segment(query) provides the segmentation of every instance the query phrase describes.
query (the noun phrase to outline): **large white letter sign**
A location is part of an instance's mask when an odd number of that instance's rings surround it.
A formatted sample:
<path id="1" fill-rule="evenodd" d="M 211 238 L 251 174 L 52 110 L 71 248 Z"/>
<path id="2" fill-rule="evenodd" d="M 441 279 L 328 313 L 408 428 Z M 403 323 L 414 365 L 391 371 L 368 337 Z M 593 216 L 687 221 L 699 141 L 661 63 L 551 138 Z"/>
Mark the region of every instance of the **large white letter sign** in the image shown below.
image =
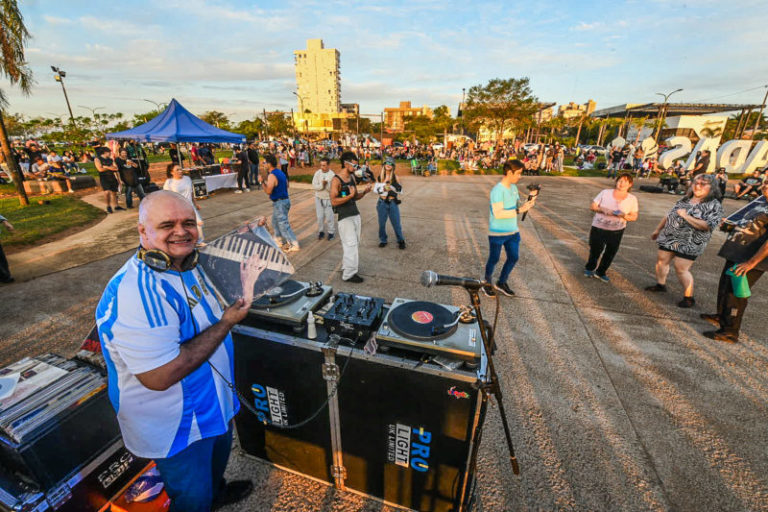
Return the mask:
<path id="1" fill-rule="evenodd" d="M 714 138 L 703 138 L 700 139 L 691 153 L 685 165 L 685 169 L 693 169 L 696 159 L 696 154 L 701 151 L 709 150 L 713 156 L 716 153 L 718 140 Z M 711 172 L 715 166 L 715 158 L 710 157 L 708 168 L 703 170 L 705 172 Z"/>
<path id="2" fill-rule="evenodd" d="M 749 155 L 746 162 L 740 172 L 745 173 L 749 173 L 758 168 L 761 168 L 768 165 L 768 141 L 763 140 L 759 142 Z"/>
<path id="3" fill-rule="evenodd" d="M 671 148 L 662 153 L 658 164 L 663 168 L 668 170 L 674 163 L 674 161 L 687 155 L 691 152 L 692 144 L 689 138 L 682 136 L 675 136 L 666 139 L 665 142 L 667 147 Z"/>
<path id="4" fill-rule="evenodd" d="M 725 168 L 726 173 L 734 173 L 739 172 L 747 159 L 748 154 L 752 144 L 751 140 L 731 140 L 722 145 L 717 152 L 717 166 Z"/>

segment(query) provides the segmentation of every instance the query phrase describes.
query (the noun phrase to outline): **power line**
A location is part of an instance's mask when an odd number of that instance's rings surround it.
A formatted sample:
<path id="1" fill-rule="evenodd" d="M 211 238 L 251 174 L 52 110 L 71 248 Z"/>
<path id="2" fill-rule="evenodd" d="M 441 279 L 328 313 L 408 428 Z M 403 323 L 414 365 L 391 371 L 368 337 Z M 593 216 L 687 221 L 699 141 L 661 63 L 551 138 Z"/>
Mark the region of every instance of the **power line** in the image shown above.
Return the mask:
<path id="1" fill-rule="evenodd" d="M 701 102 L 710 101 L 717 99 L 734 96 L 748 92 L 768 87 L 768 85 L 761 85 L 733 93 L 732 93 L 715 97 L 711 97 L 697 100 L 693 101 L 693 103 L 697 103 Z"/>

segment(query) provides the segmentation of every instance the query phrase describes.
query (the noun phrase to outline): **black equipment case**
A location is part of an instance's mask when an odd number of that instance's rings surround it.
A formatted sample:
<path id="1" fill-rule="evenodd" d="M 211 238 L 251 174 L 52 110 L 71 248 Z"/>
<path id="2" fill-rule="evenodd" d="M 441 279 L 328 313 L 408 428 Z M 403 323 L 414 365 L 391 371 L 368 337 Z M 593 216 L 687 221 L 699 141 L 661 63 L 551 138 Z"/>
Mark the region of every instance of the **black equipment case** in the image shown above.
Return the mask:
<path id="1" fill-rule="evenodd" d="M 255 415 L 244 408 L 235 420 L 241 447 L 246 453 L 269 462 L 278 467 L 332 484 L 337 488 L 376 498 L 388 504 L 418 511 L 466 512 L 472 497 L 473 480 L 471 458 L 485 414 L 486 405 L 479 388 L 486 382 L 486 357 L 482 355 L 479 370 L 448 370 L 431 363 L 422 363 L 418 356 L 408 352 L 370 355 L 357 348 L 309 340 L 287 334 L 240 325 L 232 330 L 237 356 L 235 363 L 236 385 L 239 391 L 260 414 Z M 320 329 L 320 339 L 326 339 L 324 330 Z"/>

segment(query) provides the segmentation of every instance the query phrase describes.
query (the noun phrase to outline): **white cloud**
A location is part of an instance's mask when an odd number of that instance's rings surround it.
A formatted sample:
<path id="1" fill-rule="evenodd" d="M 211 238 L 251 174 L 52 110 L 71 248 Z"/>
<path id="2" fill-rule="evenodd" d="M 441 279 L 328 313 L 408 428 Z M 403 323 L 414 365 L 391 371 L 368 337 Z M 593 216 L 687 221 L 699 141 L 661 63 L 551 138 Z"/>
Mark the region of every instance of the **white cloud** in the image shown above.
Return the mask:
<path id="1" fill-rule="evenodd" d="M 595 22 L 591 23 L 581 22 L 578 25 L 571 27 L 571 30 L 578 31 L 591 31 L 602 27 L 605 25 L 601 22 Z"/>

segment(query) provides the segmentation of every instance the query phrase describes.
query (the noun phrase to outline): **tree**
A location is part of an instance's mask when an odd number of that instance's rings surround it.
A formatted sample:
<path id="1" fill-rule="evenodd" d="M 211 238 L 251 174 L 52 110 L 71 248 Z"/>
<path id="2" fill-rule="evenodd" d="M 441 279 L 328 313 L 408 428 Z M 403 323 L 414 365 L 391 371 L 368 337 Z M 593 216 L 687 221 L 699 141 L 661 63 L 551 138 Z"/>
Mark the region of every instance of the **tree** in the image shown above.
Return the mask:
<path id="1" fill-rule="evenodd" d="M 226 115 L 220 112 L 216 111 L 208 111 L 201 115 L 200 119 L 207 123 L 215 126 L 220 129 L 229 130 L 230 128 L 230 122 Z"/>
<path id="2" fill-rule="evenodd" d="M 0 4 L 0 51 L 2 55 L 0 62 L 0 73 L 9 79 L 12 86 L 16 84 L 24 95 L 30 95 L 33 81 L 32 73 L 27 64 L 24 54 L 24 45 L 30 36 L 18 7 L 16 0 L 3 0 Z M 13 177 L 20 204 L 28 207 L 29 202 L 23 186 L 22 175 L 17 160 L 13 157 L 4 120 L 4 112 L 8 105 L 7 98 L 4 91 L 0 88 L 0 144 L 10 172 Z"/>
<path id="3" fill-rule="evenodd" d="M 234 129 L 235 133 L 243 134 L 249 140 L 260 138 L 260 134 L 264 131 L 265 125 L 264 120 L 259 117 L 253 118 L 255 119 L 241 121 Z"/>
<path id="4" fill-rule="evenodd" d="M 142 114 L 135 114 L 133 118 L 133 125 L 134 127 L 148 122 L 156 117 L 165 110 L 159 109 L 155 109 Z"/>
<path id="5" fill-rule="evenodd" d="M 539 109 L 538 100 L 533 94 L 527 77 L 517 79 L 513 78 L 505 79 L 492 79 L 485 85 L 475 85 L 469 89 L 463 115 L 467 123 L 475 130 L 484 125 L 494 131 L 497 135 L 497 139 L 501 139 L 506 130 L 522 127 Z"/>
<path id="6" fill-rule="evenodd" d="M 290 114 L 283 112 L 269 112 L 267 115 L 267 125 L 269 134 L 276 136 L 290 134 L 292 134 L 294 129 Z"/>
<path id="7" fill-rule="evenodd" d="M 441 105 L 434 109 L 432 123 L 437 134 L 441 134 L 445 137 L 450 129 L 451 131 L 456 121 L 451 115 L 450 110 L 446 105 Z"/>

